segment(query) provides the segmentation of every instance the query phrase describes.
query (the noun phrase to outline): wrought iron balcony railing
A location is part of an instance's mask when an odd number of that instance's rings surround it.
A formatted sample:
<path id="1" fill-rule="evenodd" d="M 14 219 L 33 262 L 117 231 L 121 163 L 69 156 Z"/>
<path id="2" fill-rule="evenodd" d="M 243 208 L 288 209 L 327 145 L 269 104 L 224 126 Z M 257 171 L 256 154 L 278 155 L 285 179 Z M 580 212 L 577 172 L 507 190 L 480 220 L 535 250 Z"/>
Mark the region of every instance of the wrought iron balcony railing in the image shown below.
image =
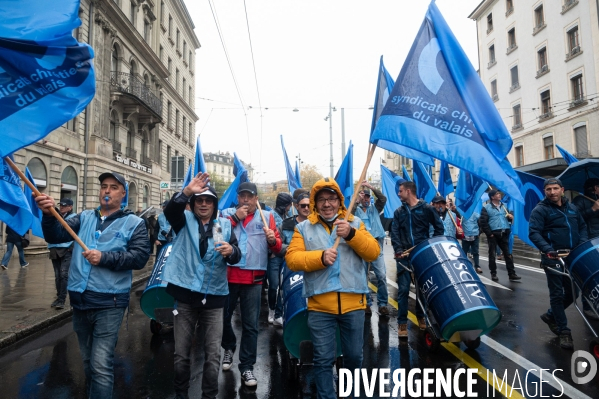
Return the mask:
<path id="1" fill-rule="evenodd" d="M 118 72 L 111 72 L 111 87 L 115 90 L 125 93 L 131 94 L 141 101 L 149 108 L 158 115 L 162 116 L 162 105 L 160 99 L 138 78 L 128 73 Z"/>

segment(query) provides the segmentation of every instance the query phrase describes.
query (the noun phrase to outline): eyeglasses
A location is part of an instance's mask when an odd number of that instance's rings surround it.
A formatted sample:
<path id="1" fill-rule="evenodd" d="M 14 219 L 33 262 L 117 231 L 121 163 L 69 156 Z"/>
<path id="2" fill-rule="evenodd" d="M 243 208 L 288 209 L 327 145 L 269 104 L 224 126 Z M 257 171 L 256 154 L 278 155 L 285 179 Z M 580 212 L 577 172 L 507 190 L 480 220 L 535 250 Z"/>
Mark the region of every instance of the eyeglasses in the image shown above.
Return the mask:
<path id="1" fill-rule="evenodd" d="M 299 204 L 300 208 L 304 209 L 309 208 L 310 204 Z"/>
<path id="2" fill-rule="evenodd" d="M 331 198 L 321 198 L 317 199 L 317 203 L 320 205 L 323 205 L 328 202 L 330 205 L 334 205 L 338 203 L 339 199 L 338 197 L 335 197 Z"/>
<path id="3" fill-rule="evenodd" d="M 202 197 L 195 199 L 195 202 L 201 204 L 209 204 L 213 203 L 213 200 L 209 198 L 200 198 Z"/>

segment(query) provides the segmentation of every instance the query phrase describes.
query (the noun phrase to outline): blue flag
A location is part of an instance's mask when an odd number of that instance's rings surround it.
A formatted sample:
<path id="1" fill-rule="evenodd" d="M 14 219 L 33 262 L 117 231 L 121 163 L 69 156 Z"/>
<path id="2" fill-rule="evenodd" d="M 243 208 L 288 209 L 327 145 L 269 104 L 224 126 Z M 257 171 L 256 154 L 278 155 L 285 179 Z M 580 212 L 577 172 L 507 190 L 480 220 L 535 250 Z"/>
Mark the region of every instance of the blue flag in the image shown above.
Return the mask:
<path id="1" fill-rule="evenodd" d="M 229 187 L 228 187 L 219 200 L 218 209 L 222 211 L 223 210 L 229 208 L 233 206 L 237 203 L 237 190 L 239 186 L 243 182 L 242 180 L 244 176 L 247 176 L 247 172 L 245 171 L 236 176 L 236 177 Z"/>
<path id="2" fill-rule="evenodd" d="M 24 194 L 29 204 L 30 209 L 32 214 L 32 222 L 31 226 L 32 234 L 43 239 L 44 237 L 41 226 L 42 212 L 40 208 L 38 207 L 34 197 L 32 191 L 26 183 L 24 189 Z M 33 185 L 37 187 L 35 181 L 28 168 L 26 168 L 26 176 Z"/>
<path id="3" fill-rule="evenodd" d="M 208 171 L 207 170 L 201 147 L 200 141 L 200 137 L 198 136 L 196 141 L 195 162 L 194 161 L 193 176 L 195 176 L 200 172 L 204 173 Z"/>
<path id="4" fill-rule="evenodd" d="M 448 163 L 442 161 L 441 163 L 439 175 L 438 187 L 437 191 L 439 192 L 441 196 L 446 197 L 454 191 L 454 187 Z"/>
<path id="5" fill-rule="evenodd" d="M 514 210 L 514 222 L 512 226 L 513 233 L 518 236 L 520 240 L 533 247 L 535 246 L 530 240 L 528 235 L 529 229 L 529 223 L 530 215 L 535 206 L 545 197 L 544 190 L 544 179 L 524 172 L 517 171 L 521 184 L 520 191 L 525 200 L 524 204 L 513 201 L 509 202 L 508 209 Z"/>
<path id="6" fill-rule="evenodd" d="M 386 69 L 383 63 L 383 56 L 381 56 L 374 104 L 373 115 L 371 126 L 371 135 L 374 130 L 395 83 L 391 76 Z M 385 141 L 383 146 L 379 144 L 379 140 L 374 141 L 370 140 L 376 145 L 411 159 L 417 160 L 429 165 L 434 165 L 434 161 L 431 156 L 408 147 L 403 146 L 391 141 Z"/>
<path id="7" fill-rule="evenodd" d="M 33 217 L 29 203 L 21 186 L 19 177 L 6 162 L 2 157 L 2 172 L 0 178 L 0 219 L 20 235 L 24 235 L 32 225 Z M 9 156 L 12 160 L 12 155 Z"/>
<path id="8" fill-rule="evenodd" d="M 287 155 L 284 144 L 282 134 L 280 137 L 283 154 L 286 170 L 288 185 L 289 192 L 293 195 L 294 191 L 299 188 L 301 188 L 301 185 L 297 179 L 295 173 L 292 168 Z"/>
<path id="9" fill-rule="evenodd" d="M 556 143 L 556 146 L 561 155 L 568 165 L 572 165 L 571 164 L 579 161 L 579 160 L 567 151 L 558 145 Z"/>
<path id="10" fill-rule="evenodd" d="M 23 1 L 5 1 L 0 8 L 0 19 L 2 23 L 0 30 L 0 131 L 2 132 L 3 144 L 0 148 L 0 157 L 4 157 L 41 139 L 80 113 L 95 95 L 95 77 L 92 63 L 93 51 L 91 47 L 77 42 L 71 32 L 81 24 L 78 16 L 79 0 L 25 0 Z"/>
<path id="11" fill-rule="evenodd" d="M 298 161 L 296 159 L 295 168 L 295 176 L 298 183 L 301 188 L 301 175 Z"/>
<path id="12" fill-rule="evenodd" d="M 350 142 L 349 147 L 341 165 L 337 173 L 334 178 L 344 196 L 345 201 L 344 202 L 346 207 L 348 207 L 351 201 L 351 198 L 354 193 L 353 166 L 353 145 L 351 141 Z"/>
<path id="13" fill-rule="evenodd" d="M 399 195 L 399 187 L 405 180 L 381 164 L 381 173 L 382 191 L 387 199 L 384 208 L 384 216 L 387 218 L 392 218 L 395 210 L 402 205 Z"/>
<path id="14" fill-rule="evenodd" d="M 193 172 L 194 166 L 190 164 L 188 167 L 183 183 L 182 187 L 185 188 L 191 181 L 194 175 L 193 176 Z"/>
<path id="15" fill-rule="evenodd" d="M 477 211 L 480 213 L 480 209 L 482 204 L 482 197 L 488 187 L 488 184 L 478 177 L 465 171 L 460 171 L 455 194 L 455 205 L 465 219 L 468 219 L 473 213 Z"/>
<path id="16" fill-rule="evenodd" d="M 517 186 L 517 176 L 506 158 L 512 146 L 512 139 L 488 92 L 433 1 L 430 5 L 425 18 L 370 140 L 383 140 L 379 146 L 386 149 L 385 142 L 391 142 L 418 150 L 476 175 L 498 187 L 518 201 L 523 201 Z"/>
<path id="17" fill-rule="evenodd" d="M 408 181 L 412 181 L 412 179 L 410 177 L 409 173 L 406 168 L 405 165 L 402 165 L 402 176 L 404 180 Z"/>
<path id="18" fill-rule="evenodd" d="M 126 182 L 125 187 L 125 197 L 122 199 L 121 204 L 121 209 L 123 209 L 127 208 L 128 204 L 129 192 L 129 183 Z M 134 209 L 133 211 L 135 211 Z"/>
<path id="19" fill-rule="evenodd" d="M 240 183 L 238 184 L 249 181 L 246 168 L 237 156 L 235 152 L 234 155 L 234 161 L 233 172 L 234 176 L 238 177 L 239 174 L 240 179 Z"/>
<path id="20" fill-rule="evenodd" d="M 423 199 L 426 203 L 430 203 L 437 193 L 434 183 L 429 175 L 426 170 L 425 165 L 417 161 L 414 161 L 413 164 L 414 165 L 413 172 L 414 183 L 416 184 L 417 192 L 417 197 Z"/>

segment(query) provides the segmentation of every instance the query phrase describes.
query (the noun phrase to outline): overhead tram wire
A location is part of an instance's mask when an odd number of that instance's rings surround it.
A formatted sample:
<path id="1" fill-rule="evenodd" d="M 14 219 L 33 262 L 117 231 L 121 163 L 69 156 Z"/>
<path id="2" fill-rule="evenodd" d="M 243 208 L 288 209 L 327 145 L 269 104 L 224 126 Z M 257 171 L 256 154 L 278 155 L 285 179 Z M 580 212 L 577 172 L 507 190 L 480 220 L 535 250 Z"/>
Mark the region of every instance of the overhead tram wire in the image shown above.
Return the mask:
<path id="1" fill-rule="evenodd" d="M 244 118 L 245 116 L 246 133 L 248 141 L 248 149 L 250 157 L 250 164 L 251 162 L 251 146 L 246 108 L 242 97 L 239 88 L 232 66 L 222 33 L 219 20 L 217 14 L 215 5 L 213 5 L 213 0 L 209 0 L 209 3 L 213 17 L 219 36 L 227 61 L 234 83 L 238 96 L 243 108 Z"/>
<path id="2" fill-rule="evenodd" d="M 263 131 L 263 118 L 261 100 L 257 77 L 254 55 L 251 36 L 248 16 L 247 12 L 246 1 L 243 2 L 247 28 L 252 60 L 253 69 L 258 100 L 260 111 L 260 154 L 259 159 L 260 165 L 262 165 Z M 261 173 L 261 166 L 259 171 Z"/>

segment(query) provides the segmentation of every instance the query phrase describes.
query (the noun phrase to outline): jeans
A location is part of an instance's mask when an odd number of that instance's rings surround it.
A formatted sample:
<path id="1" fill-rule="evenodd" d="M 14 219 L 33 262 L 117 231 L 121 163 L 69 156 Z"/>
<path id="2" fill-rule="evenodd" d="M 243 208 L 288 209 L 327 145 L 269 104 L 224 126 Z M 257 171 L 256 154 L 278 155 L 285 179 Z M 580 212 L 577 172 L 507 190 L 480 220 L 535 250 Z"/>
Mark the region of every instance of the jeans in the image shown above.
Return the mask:
<path id="1" fill-rule="evenodd" d="M 8 266 L 8 264 L 12 255 L 13 249 L 16 245 L 18 252 L 20 265 L 23 266 L 27 264 L 24 255 L 22 244 L 21 242 L 14 243 L 10 242 L 7 242 L 7 248 L 6 252 L 3 257 L 1 263 L 3 265 Z"/>
<path id="2" fill-rule="evenodd" d="M 275 310 L 275 318 L 278 318 L 282 316 L 282 301 L 280 293 L 280 275 L 281 267 L 285 258 L 273 257 L 268 260 L 267 272 L 268 286 L 268 305 L 270 310 Z"/>
<path id="3" fill-rule="evenodd" d="M 336 397 L 333 379 L 333 372 L 332 368 L 336 357 L 336 331 L 339 326 L 344 368 L 351 370 L 353 375 L 354 370 L 361 368 L 363 356 L 363 335 L 365 314 L 363 310 L 358 310 L 342 314 L 332 314 L 314 311 L 308 311 L 308 325 L 313 343 L 314 361 L 313 369 L 318 399 L 335 399 Z"/>
<path id="4" fill-rule="evenodd" d="M 411 274 L 402 267 L 402 264 L 411 269 L 410 260 L 397 260 L 397 273 L 398 295 L 398 316 L 397 318 L 398 324 L 407 324 L 408 318 L 407 319 L 408 311 L 408 299 L 410 290 Z M 417 319 L 418 318 L 424 317 L 424 313 L 417 302 L 415 307 Z"/>
<path id="5" fill-rule="evenodd" d="M 242 335 L 240 345 L 239 360 L 240 362 L 238 367 L 241 373 L 247 370 L 253 370 L 257 355 L 258 324 L 260 309 L 260 305 L 262 284 L 241 284 L 229 283 L 229 296 L 223 314 L 224 323 L 223 328 L 223 335 L 221 345 L 224 350 L 236 351 L 236 337 L 233 330 L 231 322 L 232 316 L 237 304 L 239 298 L 242 326 Z"/>
<path id="6" fill-rule="evenodd" d="M 197 322 L 204 332 L 204 340 L 203 349 L 205 357 L 202 376 L 202 399 L 215 398 L 218 394 L 218 379 L 220 367 L 220 343 L 222 339 L 223 327 L 223 308 L 210 309 L 195 308 L 187 304 L 178 302 L 177 307 L 178 314 L 174 318 L 174 338 L 175 342 L 174 365 L 175 376 L 174 385 L 176 394 L 188 398 L 190 375 L 190 355 L 195 329 Z"/>
<path id="7" fill-rule="evenodd" d="M 571 281 L 568 277 L 560 275 L 551 271 L 551 269 L 556 269 L 563 273 L 564 271 L 561 265 L 551 264 L 553 265 L 544 265 L 549 291 L 550 303 L 550 308 L 547 312 L 547 314 L 553 317 L 560 333 L 570 333 L 570 330 L 567 325 L 567 319 L 565 311 L 573 302 L 572 287 Z M 576 287 L 576 298 L 578 295 L 578 290 Z"/>
<path id="8" fill-rule="evenodd" d="M 387 306 L 388 300 L 388 292 L 386 278 L 386 267 L 383 250 L 384 246 L 384 237 L 380 237 L 382 238 L 377 238 L 381 250 L 379 255 L 377 259 L 370 263 L 373 270 L 377 279 L 377 291 L 378 307 Z M 370 291 L 368 291 L 367 296 L 367 305 L 371 307 L 372 301 Z M 368 281 L 368 265 L 365 261 L 366 267 L 367 279 Z"/>
<path id="9" fill-rule="evenodd" d="M 72 256 L 72 251 L 67 251 L 63 257 L 57 257 L 57 259 L 52 259 L 52 264 L 54 269 L 55 279 L 55 283 L 57 294 L 58 300 L 62 302 L 66 300 L 69 270 Z"/>
<path id="10" fill-rule="evenodd" d="M 108 399 L 112 398 L 114 378 L 113 363 L 114 353 L 118 338 L 118 333 L 126 308 L 109 308 L 105 309 L 80 310 L 73 308 L 73 329 L 77 335 L 86 378 L 87 397 L 91 399 Z"/>
<path id="11" fill-rule="evenodd" d="M 474 264 L 476 268 L 480 267 L 479 264 L 479 241 L 480 241 L 479 237 L 476 237 L 474 241 L 461 240 L 463 251 L 467 254 L 470 250 L 473 256 Z"/>
<path id="12" fill-rule="evenodd" d="M 512 255 L 509 249 L 509 241 L 510 231 L 506 230 L 505 232 L 497 231 L 493 231 L 493 237 L 488 237 L 489 259 L 489 267 L 491 274 L 497 274 L 496 255 L 496 247 L 498 246 L 504 254 L 504 258 L 506 265 L 508 275 L 516 274 Z"/>

